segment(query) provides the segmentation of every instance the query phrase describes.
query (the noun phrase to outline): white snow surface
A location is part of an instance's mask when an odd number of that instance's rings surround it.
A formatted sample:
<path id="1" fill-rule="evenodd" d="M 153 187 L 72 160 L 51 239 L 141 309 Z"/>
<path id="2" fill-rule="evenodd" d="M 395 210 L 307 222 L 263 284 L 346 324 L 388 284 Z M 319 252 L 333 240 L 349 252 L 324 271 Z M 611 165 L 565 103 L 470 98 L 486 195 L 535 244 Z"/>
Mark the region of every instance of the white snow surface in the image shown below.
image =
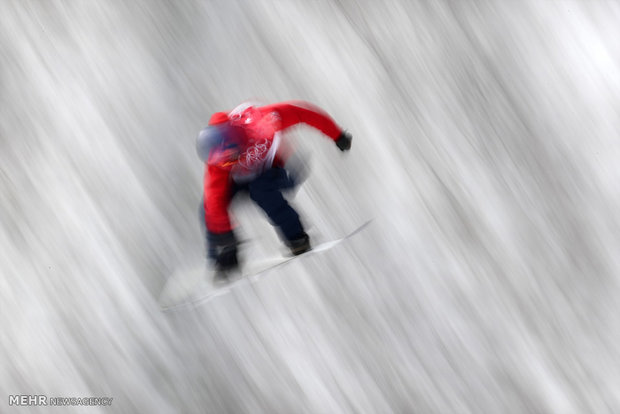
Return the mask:
<path id="1" fill-rule="evenodd" d="M 620 333 L 620 4 L 612 1 L 300 1 L 3 1 L 0 16 L 0 362 L 0 413 L 620 413 Z M 374 222 L 362 232 L 331 250 L 291 262 L 261 280 L 195 309 L 163 314 L 156 301 L 168 277 L 180 268 L 193 266 L 204 258 L 198 215 L 203 169 L 194 148 L 196 135 L 214 111 L 229 110 L 248 98 L 271 102 L 301 98 L 323 107 L 354 136 L 352 151 L 344 154 L 315 130 L 297 127 L 288 137 L 311 162 L 311 175 L 293 199 L 315 244 L 341 237 L 372 217 Z M 246 261 L 274 256 L 283 250 L 275 231 L 249 199 L 240 197 L 232 207 Z M 49 397 L 113 397 L 111 407 L 20 407 L 9 405 L 10 395 L 43 395 Z"/>

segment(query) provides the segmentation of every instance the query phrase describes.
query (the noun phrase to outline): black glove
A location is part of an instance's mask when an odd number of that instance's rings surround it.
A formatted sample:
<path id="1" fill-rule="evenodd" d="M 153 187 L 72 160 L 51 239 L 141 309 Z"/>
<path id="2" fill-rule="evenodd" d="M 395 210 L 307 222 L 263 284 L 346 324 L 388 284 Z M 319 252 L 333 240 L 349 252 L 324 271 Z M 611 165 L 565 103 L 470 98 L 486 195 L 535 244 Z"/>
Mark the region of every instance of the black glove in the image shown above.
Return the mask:
<path id="1" fill-rule="evenodd" d="M 352 136 L 349 132 L 345 131 L 343 131 L 340 136 L 336 141 L 336 144 L 339 149 L 344 152 L 345 151 L 349 150 L 351 148 Z"/>
<path id="2" fill-rule="evenodd" d="M 212 244 L 212 253 L 214 257 L 216 269 L 219 270 L 228 270 L 236 268 L 238 266 L 237 251 L 238 242 L 232 230 L 228 232 L 219 234 L 211 233 L 209 235 L 210 241 Z"/>

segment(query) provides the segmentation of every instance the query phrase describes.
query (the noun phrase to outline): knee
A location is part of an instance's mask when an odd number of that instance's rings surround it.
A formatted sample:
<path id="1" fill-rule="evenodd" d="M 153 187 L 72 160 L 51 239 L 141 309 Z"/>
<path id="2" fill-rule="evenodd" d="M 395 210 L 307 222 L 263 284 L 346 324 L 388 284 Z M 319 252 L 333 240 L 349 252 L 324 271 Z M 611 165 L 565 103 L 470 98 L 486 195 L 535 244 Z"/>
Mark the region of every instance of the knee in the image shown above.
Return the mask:
<path id="1" fill-rule="evenodd" d="M 264 189 L 259 186 L 250 186 L 248 190 L 249 198 L 255 202 L 259 203 L 263 200 L 267 199 L 266 193 Z"/>
<path id="2" fill-rule="evenodd" d="M 264 200 L 269 200 L 273 198 L 276 192 L 272 185 L 270 181 L 266 180 L 264 176 L 252 182 L 248 185 L 248 192 L 251 199 L 256 202 L 260 202 Z"/>

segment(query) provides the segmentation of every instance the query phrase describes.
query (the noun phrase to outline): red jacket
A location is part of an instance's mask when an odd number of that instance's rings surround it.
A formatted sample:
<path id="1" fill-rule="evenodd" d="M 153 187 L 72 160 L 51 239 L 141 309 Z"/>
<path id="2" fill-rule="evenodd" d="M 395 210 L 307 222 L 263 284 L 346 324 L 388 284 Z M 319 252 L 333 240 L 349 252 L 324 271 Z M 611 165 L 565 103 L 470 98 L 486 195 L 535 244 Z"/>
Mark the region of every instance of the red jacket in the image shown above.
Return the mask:
<path id="1" fill-rule="evenodd" d="M 274 165 L 283 166 L 286 155 L 282 150 L 280 133 L 288 128 L 301 123 L 311 126 L 336 142 L 343 131 L 326 112 L 312 104 L 301 101 L 290 101 L 259 107 L 243 104 L 227 114 L 219 113 L 212 117 L 210 124 L 227 124 L 228 131 L 234 131 L 234 140 L 234 145 L 227 143 L 225 138 L 223 143 L 211 149 L 205 166 L 204 185 L 204 198 L 205 220 L 208 231 L 219 234 L 233 230 L 228 211 L 231 198 L 232 182 L 247 182 Z"/>

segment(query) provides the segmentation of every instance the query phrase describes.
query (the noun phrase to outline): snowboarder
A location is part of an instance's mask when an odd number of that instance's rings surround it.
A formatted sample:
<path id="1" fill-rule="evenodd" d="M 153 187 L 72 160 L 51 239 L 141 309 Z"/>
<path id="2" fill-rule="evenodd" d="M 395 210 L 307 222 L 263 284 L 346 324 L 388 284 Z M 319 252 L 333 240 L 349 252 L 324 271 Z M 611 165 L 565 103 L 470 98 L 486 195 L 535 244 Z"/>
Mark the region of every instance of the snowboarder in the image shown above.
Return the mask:
<path id="1" fill-rule="evenodd" d="M 351 149 L 352 135 L 341 129 L 325 111 L 309 103 L 301 101 L 291 101 L 264 106 L 247 103 L 242 104 L 230 112 L 217 112 L 211 116 L 208 126 L 201 131 L 197 139 L 197 153 L 205 164 L 204 191 L 200 215 L 205 227 L 208 256 L 218 273 L 223 274 L 238 267 L 237 248 L 238 242 L 231 223 L 228 208 L 233 196 L 240 191 L 247 191 L 250 197 L 266 214 L 294 256 L 311 250 L 310 241 L 297 213 L 282 195 L 282 190 L 294 187 L 299 184 L 300 179 L 288 165 L 287 160 L 291 159 L 290 149 L 282 142 L 282 133 L 288 128 L 301 123 L 313 127 L 334 141 L 341 152 Z"/>

